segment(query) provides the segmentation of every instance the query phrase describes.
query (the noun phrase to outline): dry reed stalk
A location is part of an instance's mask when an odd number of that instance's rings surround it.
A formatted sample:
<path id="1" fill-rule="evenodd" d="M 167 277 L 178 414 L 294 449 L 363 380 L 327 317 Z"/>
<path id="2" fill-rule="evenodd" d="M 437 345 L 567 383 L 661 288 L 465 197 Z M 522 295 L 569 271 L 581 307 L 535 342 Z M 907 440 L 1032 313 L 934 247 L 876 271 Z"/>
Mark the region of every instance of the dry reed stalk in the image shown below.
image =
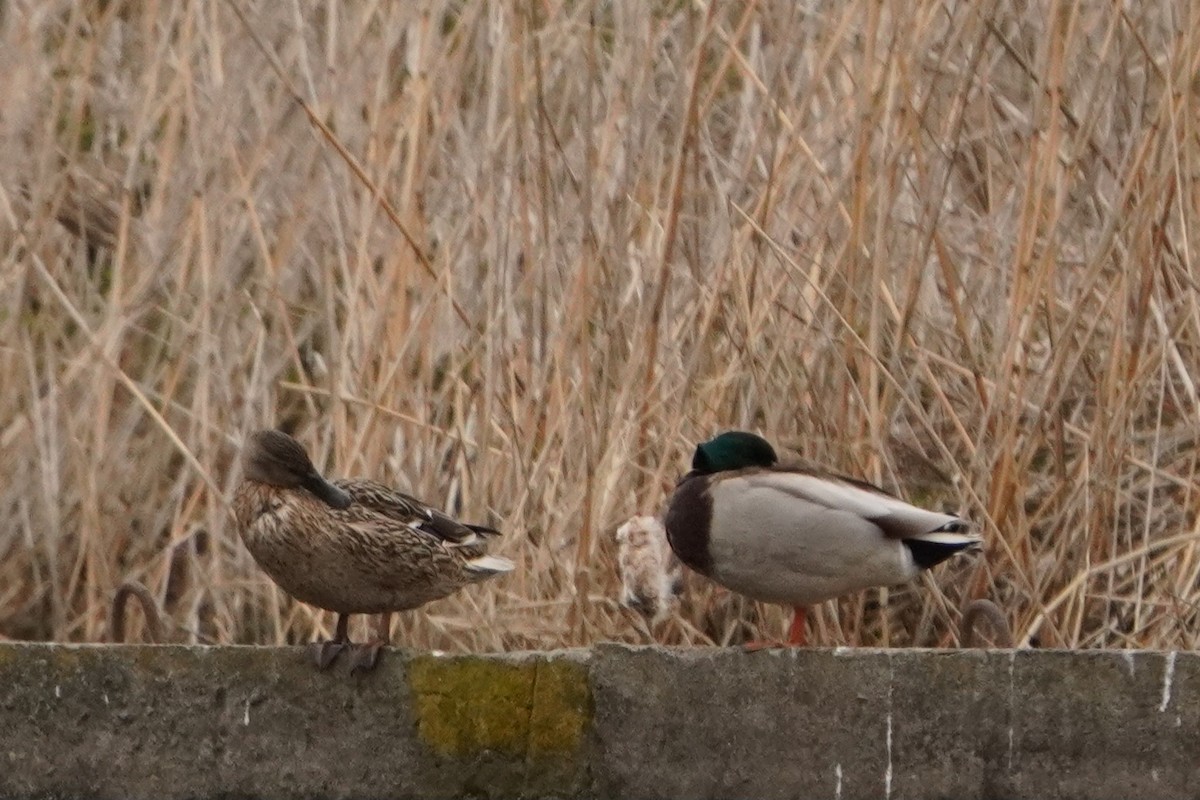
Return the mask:
<path id="1" fill-rule="evenodd" d="M 698 440 L 729 427 L 755 428 L 806 457 L 976 520 L 986 537 L 986 559 L 949 565 L 919 585 L 864 593 L 821 607 L 811 618 L 820 643 L 954 646 L 966 598 L 991 597 L 1019 642 L 1092 647 L 1191 647 L 1197 640 L 1197 364 L 1200 330 L 1193 252 L 1200 228 L 1200 153 L 1195 76 L 1200 66 L 1200 8 L 1175 0 L 1119 7 L 1104 2 L 1034 5 L 849 0 L 843 4 L 544 5 L 418 3 L 306 8 L 245 0 L 151 4 L 30 4 L 0 16 L 0 383 L 0 637 L 96 641 L 104 635 L 113 593 L 129 580 L 170 601 L 167 617 L 193 641 L 300 642 L 326 632 L 333 620 L 278 593 L 253 565 L 229 524 L 241 437 L 267 423 L 289 426 L 332 473 L 371 475 L 504 529 L 517 574 L 399 620 L 395 640 L 416 646 L 479 651 L 645 638 L 619 606 L 612 531 L 632 514 L 656 512 Z M 679 614 L 654 632 L 668 642 L 706 644 L 778 636 L 784 615 L 689 579 Z M 186 542 L 197 529 L 209 533 L 204 554 Z"/>

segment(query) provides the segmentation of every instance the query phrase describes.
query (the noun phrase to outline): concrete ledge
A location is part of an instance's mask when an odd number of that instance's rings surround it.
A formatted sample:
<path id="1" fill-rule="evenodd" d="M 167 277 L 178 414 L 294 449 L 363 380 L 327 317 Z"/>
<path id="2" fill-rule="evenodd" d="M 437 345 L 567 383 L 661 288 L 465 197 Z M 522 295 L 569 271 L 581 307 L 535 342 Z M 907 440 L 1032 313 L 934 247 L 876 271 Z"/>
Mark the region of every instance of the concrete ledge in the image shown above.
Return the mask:
<path id="1" fill-rule="evenodd" d="M 1195 795 L 1200 782 L 1200 659 L 1195 654 L 1142 652 L 831 650 L 780 651 L 672 650 L 605 645 L 589 651 L 446 657 L 390 650 L 374 674 L 354 678 L 342 666 L 317 674 L 302 648 L 30 645 L 0 645 L 0 796 L 7 798 L 432 798 L 477 797 L 636 798 L 1169 798 Z"/>

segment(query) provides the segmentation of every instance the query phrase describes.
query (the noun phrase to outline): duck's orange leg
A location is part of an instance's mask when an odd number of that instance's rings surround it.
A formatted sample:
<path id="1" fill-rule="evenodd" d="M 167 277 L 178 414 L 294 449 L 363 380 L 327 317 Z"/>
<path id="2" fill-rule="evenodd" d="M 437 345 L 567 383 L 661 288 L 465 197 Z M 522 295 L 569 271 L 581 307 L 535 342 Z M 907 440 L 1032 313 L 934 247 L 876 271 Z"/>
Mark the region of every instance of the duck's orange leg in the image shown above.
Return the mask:
<path id="1" fill-rule="evenodd" d="M 361 646 L 356 650 L 351 667 L 351 673 L 362 671 L 368 672 L 374 669 L 377 664 L 381 649 L 390 643 L 390 632 L 391 612 L 384 612 L 378 616 L 376 623 L 376 635 L 375 639 Z"/>
<path id="2" fill-rule="evenodd" d="M 806 645 L 805 625 L 806 617 L 806 607 L 794 607 L 794 616 L 789 631 L 787 642 L 771 641 L 752 641 L 742 645 L 743 649 L 749 652 L 780 647 L 800 647 Z"/>
<path id="3" fill-rule="evenodd" d="M 806 631 L 805 627 L 806 619 L 806 607 L 794 607 L 794 617 L 790 628 L 788 642 L 788 646 L 806 646 Z"/>

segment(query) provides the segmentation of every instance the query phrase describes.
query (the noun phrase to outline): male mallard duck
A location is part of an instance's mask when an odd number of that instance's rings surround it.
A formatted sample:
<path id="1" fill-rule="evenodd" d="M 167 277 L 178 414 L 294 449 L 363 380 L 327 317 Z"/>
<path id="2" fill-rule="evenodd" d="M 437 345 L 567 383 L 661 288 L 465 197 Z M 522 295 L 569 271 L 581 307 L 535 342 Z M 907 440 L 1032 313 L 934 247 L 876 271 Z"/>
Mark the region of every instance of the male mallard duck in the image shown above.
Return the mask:
<path id="1" fill-rule="evenodd" d="M 367 479 L 328 481 L 316 470 L 303 447 L 295 439 L 275 429 L 253 433 L 243 453 L 244 479 L 234 496 L 233 507 L 242 539 L 260 567 L 285 591 L 303 602 L 338 613 L 336 636 L 320 646 L 316 663 L 325 670 L 348 644 L 348 617 L 354 613 L 382 614 L 380 636 L 358 653 L 353 669 L 372 669 L 381 647 L 389 641 L 390 612 L 409 610 L 449 595 L 464 586 L 514 569 L 510 560 L 486 554 L 487 540 L 499 532 L 487 527 L 462 523 L 412 497 Z"/>
<path id="2" fill-rule="evenodd" d="M 956 553 L 979 543 L 963 519 L 912 506 L 867 483 L 819 471 L 779 465 L 774 447 L 756 434 L 734 431 L 721 434 L 697 447 L 690 472 L 681 479 L 669 501 L 666 522 L 668 541 L 683 563 L 727 588 L 757 600 L 789 605 L 795 611 L 788 644 L 804 645 L 806 607 L 856 590 L 904 582 Z"/>

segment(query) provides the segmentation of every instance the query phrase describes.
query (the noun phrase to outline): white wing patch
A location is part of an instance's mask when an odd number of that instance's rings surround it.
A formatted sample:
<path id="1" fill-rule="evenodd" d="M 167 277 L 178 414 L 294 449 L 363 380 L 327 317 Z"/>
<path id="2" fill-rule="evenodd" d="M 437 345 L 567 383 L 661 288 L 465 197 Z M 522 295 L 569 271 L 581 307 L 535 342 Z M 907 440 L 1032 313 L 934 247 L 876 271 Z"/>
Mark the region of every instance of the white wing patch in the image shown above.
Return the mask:
<path id="1" fill-rule="evenodd" d="M 475 547 L 485 543 L 483 539 L 477 534 L 472 532 L 461 540 L 457 541 L 449 540 L 444 540 L 442 545 L 452 548 L 456 548 Z"/>

